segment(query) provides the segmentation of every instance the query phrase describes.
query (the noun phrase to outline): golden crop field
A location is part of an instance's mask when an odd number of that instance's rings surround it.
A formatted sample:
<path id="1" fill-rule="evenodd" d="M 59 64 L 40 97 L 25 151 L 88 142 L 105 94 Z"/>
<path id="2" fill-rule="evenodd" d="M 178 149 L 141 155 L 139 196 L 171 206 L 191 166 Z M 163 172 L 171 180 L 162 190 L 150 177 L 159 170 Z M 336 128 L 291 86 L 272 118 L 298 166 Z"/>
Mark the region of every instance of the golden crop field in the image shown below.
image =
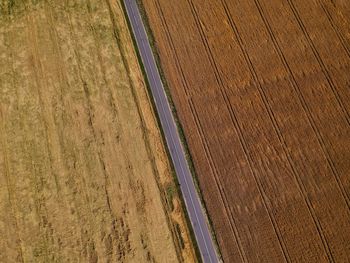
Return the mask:
<path id="1" fill-rule="evenodd" d="M 168 262 L 195 261 L 194 251 L 165 150 L 143 77 L 138 63 L 120 1 L 115 0 L 1 0 L 0 5 L 0 262 Z"/>

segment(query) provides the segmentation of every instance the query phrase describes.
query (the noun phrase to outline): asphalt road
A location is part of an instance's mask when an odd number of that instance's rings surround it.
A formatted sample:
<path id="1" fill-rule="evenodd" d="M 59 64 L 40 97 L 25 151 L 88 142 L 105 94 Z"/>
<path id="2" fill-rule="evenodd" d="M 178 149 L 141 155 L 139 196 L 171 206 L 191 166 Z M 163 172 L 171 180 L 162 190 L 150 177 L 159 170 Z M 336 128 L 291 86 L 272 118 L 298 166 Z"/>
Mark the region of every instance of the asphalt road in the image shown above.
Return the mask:
<path id="1" fill-rule="evenodd" d="M 195 236 L 203 261 L 213 263 L 218 262 L 218 258 L 213 240 L 210 233 L 202 206 L 197 192 L 194 183 L 185 155 L 177 129 L 175 121 L 162 83 L 147 35 L 137 4 L 135 0 L 124 0 L 125 5 L 132 28 L 147 76 L 152 94 L 157 110 L 170 154 L 173 162 L 187 210 L 194 232 Z"/>

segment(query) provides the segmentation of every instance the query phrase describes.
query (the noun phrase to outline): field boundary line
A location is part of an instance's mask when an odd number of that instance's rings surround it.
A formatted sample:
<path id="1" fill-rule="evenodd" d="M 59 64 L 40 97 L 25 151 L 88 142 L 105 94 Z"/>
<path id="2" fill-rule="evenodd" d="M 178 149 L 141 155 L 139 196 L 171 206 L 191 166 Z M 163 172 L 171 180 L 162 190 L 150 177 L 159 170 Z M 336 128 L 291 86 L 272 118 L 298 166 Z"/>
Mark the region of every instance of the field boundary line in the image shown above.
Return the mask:
<path id="1" fill-rule="evenodd" d="M 175 239 L 175 233 L 174 224 L 172 224 L 170 216 L 165 206 L 165 199 L 164 189 L 160 186 L 159 179 L 159 171 L 154 159 L 156 157 L 152 154 L 152 150 L 150 146 L 149 137 L 146 131 L 147 129 L 145 125 L 144 113 L 141 109 L 138 97 L 135 88 L 135 84 L 130 75 L 130 67 L 125 55 L 126 51 L 121 43 L 120 35 L 119 24 L 116 20 L 112 5 L 109 0 L 105 0 L 104 3 L 106 4 L 110 18 L 111 23 L 113 27 L 112 30 L 114 40 L 116 43 L 118 51 L 120 54 L 124 68 L 126 77 L 130 87 L 132 99 L 136 106 L 138 118 L 141 128 L 142 135 L 145 139 L 143 141 L 147 155 L 150 161 L 152 172 L 154 175 L 155 184 L 159 193 L 162 209 L 165 215 L 167 225 L 171 236 L 172 242 L 176 251 L 176 256 L 179 261 L 181 261 L 181 254 L 180 249 Z M 117 101 L 109 85 L 106 85 L 111 98 L 112 110 L 114 114 L 114 119 L 116 120 L 120 119 L 120 113 L 115 101 Z M 123 149 L 127 149 L 123 138 L 125 138 L 125 130 L 119 121 L 115 121 L 115 126 L 119 129 L 121 137 L 120 143 L 121 143 Z M 122 155 L 125 163 L 130 167 L 132 167 L 128 153 L 122 150 Z M 132 169 L 126 169 L 130 178 L 134 178 Z M 117 3 L 119 9 L 124 12 L 123 4 L 119 1 Z M 122 19 L 129 31 L 129 27 L 125 17 Z M 117 65 L 114 63 L 115 71 L 118 72 Z M 141 223 L 143 218 L 138 214 Z M 129 180 L 129 184 L 133 183 L 135 182 Z M 130 36 L 130 43 L 132 44 L 132 39 Z M 99 44 L 98 38 L 95 37 Z M 103 162 L 103 169 L 105 167 Z M 101 64 L 103 68 L 105 67 Z M 152 112 L 154 114 L 153 109 Z M 117 119 L 115 119 L 116 115 Z M 146 236 L 148 238 L 147 233 Z"/>
<path id="2" fill-rule="evenodd" d="M 145 14 L 144 6 L 140 0 L 136 0 L 136 3 L 139 9 L 141 17 L 145 26 L 146 34 L 150 43 L 151 50 L 153 54 L 157 69 L 159 73 L 170 108 L 175 124 L 185 155 L 186 162 L 188 163 L 190 172 L 194 183 L 196 192 L 198 192 L 198 196 L 200 199 L 200 204 L 204 210 L 205 216 L 206 216 L 205 220 L 209 221 L 209 225 L 208 225 L 212 239 L 215 244 L 216 252 L 218 252 L 218 248 L 215 237 L 210 227 L 210 221 L 207 214 L 205 205 L 198 189 L 198 183 L 193 175 L 194 171 L 193 161 L 192 161 L 184 135 L 182 127 L 178 120 L 177 114 L 171 97 L 167 88 L 167 83 L 164 77 L 162 69 L 160 65 L 158 54 L 155 50 L 153 33 L 148 22 L 148 18 Z M 182 210 L 181 217 L 186 221 L 186 232 L 192 245 L 190 249 L 197 261 L 201 262 L 201 256 L 192 225 L 190 220 L 188 211 L 186 210 L 185 201 L 180 188 L 179 179 L 175 173 L 175 168 L 173 162 L 170 160 L 170 164 L 172 175 L 172 179 L 174 180 L 178 197 L 183 208 Z M 145 80 L 148 91 L 148 96 L 151 103 L 160 132 L 164 144 L 166 144 L 166 140 L 164 132 L 161 127 L 160 118 L 157 111 L 155 110 L 156 106 L 154 101 L 150 99 L 151 94 L 151 90 L 149 82 L 141 57 L 137 48 L 136 40 L 132 34 L 132 37 L 136 51 L 135 51 Z M 169 148 L 165 147 L 165 151 L 169 159 L 172 159 Z M 127 20 L 131 30 L 130 22 Z"/>

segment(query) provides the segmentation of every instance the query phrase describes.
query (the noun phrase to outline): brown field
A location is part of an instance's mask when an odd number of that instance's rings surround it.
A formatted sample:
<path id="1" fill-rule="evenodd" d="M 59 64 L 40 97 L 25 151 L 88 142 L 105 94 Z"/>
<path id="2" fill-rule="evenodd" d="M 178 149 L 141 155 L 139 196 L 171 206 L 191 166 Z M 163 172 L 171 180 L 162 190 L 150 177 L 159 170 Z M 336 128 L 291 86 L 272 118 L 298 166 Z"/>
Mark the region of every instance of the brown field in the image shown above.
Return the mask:
<path id="1" fill-rule="evenodd" d="M 350 262 L 350 45 L 350 1 L 342 0 L 175 0 L 142 0 L 154 36 L 162 67 L 189 146 L 201 189 L 224 262 Z"/>
<path id="2" fill-rule="evenodd" d="M 195 261 L 194 252 L 175 183 L 150 101 L 133 46 L 123 12 L 119 1 L 75 0 L 9 0 L 0 2 L 0 262 L 170 262 Z"/>

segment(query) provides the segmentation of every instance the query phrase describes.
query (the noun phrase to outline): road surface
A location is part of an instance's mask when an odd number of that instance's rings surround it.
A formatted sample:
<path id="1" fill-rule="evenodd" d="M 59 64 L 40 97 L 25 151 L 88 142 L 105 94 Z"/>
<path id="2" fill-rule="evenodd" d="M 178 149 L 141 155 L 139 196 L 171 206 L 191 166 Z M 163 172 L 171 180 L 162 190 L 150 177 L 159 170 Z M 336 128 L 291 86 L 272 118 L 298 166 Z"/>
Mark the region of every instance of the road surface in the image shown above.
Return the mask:
<path id="1" fill-rule="evenodd" d="M 194 232 L 195 236 L 203 261 L 213 263 L 218 262 L 218 258 L 213 240 L 208 227 L 204 211 L 201 204 L 200 199 L 196 190 L 190 170 L 188 165 L 175 122 L 157 67 L 142 19 L 137 5 L 136 0 L 124 0 L 125 5 L 134 36 L 136 40 L 138 48 L 147 76 L 152 94 L 160 120 L 161 124 L 166 140 L 167 145 L 173 162 L 187 210 Z"/>

